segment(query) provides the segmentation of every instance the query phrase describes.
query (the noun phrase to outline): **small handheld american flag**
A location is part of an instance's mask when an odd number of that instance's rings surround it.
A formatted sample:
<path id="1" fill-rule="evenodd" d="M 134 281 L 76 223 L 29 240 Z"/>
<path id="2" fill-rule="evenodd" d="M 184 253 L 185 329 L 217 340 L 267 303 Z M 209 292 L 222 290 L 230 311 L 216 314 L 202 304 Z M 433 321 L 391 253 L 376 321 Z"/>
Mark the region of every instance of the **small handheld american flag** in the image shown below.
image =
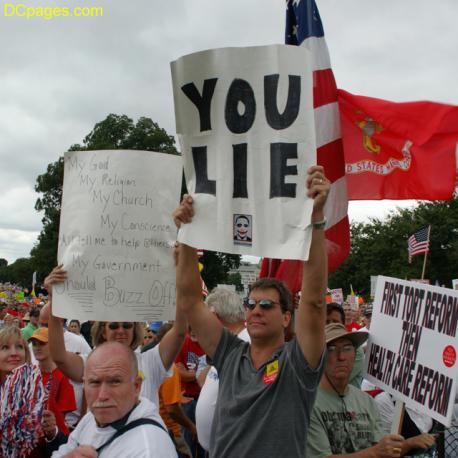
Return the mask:
<path id="1" fill-rule="evenodd" d="M 426 253 L 429 251 L 429 244 L 430 226 L 425 226 L 419 230 L 409 237 L 408 241 L 408 245 L 409 263 L 411 263 L 412 257 L 419 254 Z"/>

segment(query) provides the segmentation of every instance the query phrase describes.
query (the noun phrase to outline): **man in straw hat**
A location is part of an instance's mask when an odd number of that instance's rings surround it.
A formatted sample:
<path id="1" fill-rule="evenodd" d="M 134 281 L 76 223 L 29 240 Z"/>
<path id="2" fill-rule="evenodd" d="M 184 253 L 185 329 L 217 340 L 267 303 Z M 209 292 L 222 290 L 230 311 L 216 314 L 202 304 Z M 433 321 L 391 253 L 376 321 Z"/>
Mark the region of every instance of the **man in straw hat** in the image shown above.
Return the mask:
<path id="1" fill-rule="evenodd" d="M 307 445 L 307 457 L 322 458 L 334 456 L 345 457 L 358 457 L 391 458 L 403 456 L 406 452 L 413 448 L 413 444 L 396 434 L 383 435 L 380 419 L 376 404 L 369 395 L 348 383 L 355 359 L 356 349 L 368 339 L 368 332 L 348 332 L 342 323 L 331 323 L 326 326 L 325 331 L 327 350 L 327 362 L 320 384 L 311 417 Z"/>

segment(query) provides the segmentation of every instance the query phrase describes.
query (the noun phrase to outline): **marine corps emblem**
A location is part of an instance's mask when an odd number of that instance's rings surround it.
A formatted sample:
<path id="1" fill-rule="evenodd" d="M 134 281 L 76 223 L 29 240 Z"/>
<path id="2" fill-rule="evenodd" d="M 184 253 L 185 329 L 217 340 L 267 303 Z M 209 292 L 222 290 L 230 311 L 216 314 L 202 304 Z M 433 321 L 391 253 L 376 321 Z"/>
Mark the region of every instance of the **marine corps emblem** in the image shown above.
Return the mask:
<path id="1" fill-rule="evenodd" d="M 359 160 L 350 163 L 346 162 L 346 174 L 355 174 L 367 172 L 374 173 L 378 175 L 387 175 L 396 170 L 405 171 L 409 170 L 411 166 L 411 156 L 410 149 L 413 144 L 410 140 L 406 139 L 402 141 L 402 139 L 393 141 L 393 137 L 385 127 L 369 116 L 361 111 L 356 111 L 352 121 L 362 135 L 362 147 Z M 383 133 L 383 140 L 377 134 Z M 367 152 L 372 154 L 367 157 Z"/>
<path id="2" fill-rule="evenodd" d="M 375 141 L 372 137 L 375 133 L 379 133 L 383 131 L 383 126 L 376 122 L 371 118 L 364 118 L 366 119 L 357 122 L 358 127 L 360 128 L 363 134 L 363 145 L 366 150 L 370 152 L 376 154 L 380 154 L 381 148 Z"/>

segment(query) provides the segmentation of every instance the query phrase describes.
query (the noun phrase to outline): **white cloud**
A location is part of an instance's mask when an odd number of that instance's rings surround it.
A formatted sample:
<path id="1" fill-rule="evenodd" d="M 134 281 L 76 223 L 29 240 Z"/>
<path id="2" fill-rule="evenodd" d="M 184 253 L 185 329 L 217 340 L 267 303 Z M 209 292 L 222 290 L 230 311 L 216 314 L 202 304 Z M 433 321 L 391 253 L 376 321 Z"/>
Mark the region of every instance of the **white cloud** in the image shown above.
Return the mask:
<path id="1" fill-rule="evenodd" d="M 0 202 L 0 213 L 1 217 L 0 224 L 0 229 L 16 229 L 29 232 L 36 232 L 41 230 L 41 216 L 34 210 L 34 204 L 38 196 L 30 187 L 23 185 L 10 188 L 3 192 Z"/>
<path id="2" fill-rule="evenodd" d="M 30 250 L 35 242 L 38 235 L 38 232 L 10 229 L 0 229 L 0 257 L 5 259 L 10 263 L 18 258 L 29 257 Z"/>
<path id="3" fill-rule="evenodd" d="M 350 222 L 361 222 L 368 223 L 372 219 L 377 219 L 382 220 L 389 216 L 390 214 L 398 209 L 414 208 L 416 204 L 416 201 L 410 200 L 401 201 L 386 200 L 382 201 L 353 201 L 349 203 L 349 216 Z"/>

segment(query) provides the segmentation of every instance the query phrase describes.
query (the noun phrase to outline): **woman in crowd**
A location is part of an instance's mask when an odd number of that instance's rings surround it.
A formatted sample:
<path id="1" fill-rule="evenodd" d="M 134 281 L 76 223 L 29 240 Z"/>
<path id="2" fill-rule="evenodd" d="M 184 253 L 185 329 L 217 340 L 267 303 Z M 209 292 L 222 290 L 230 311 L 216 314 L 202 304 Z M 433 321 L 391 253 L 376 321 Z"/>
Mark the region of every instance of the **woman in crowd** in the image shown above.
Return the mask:
<path id="1" fill-rule="evenodd" d="M 6 327 L 0 331 L 0 386 L 2 386 L 8 376 L 13 370 L 27 362 L 30 363 L 31 360 L 30 351 L 19 329 L 13 326 Z"/>
<path id="2" fill-rule="evenodd" d="M 156 420 L 163 423 L 158 410 L 159 403 L 158 396 L 158 390 L 164 379 L 172 374 L 171 367 L 182 345 L 186 331 L 186 321 L 177 308 L 177 315 L 172 328 L 162 340 L 159 345 L 143 353 L 137 353 L 139 370 L 144 378 L 141 391 L 141 395 L 153 402 L 157 408 L 156 413 Z M 76 382 L 82 382 L 86 356 L 67 352 L 65 348 L 63 333 L 63 327 L 61 319 L 53 316 L 50 309 L 51 315 L 49 321 L 49 341 L 52 358 L 63 373 Z M 136 350 L 142 343 L 144 334 L 144 323 L 120 322 L 95 322 L 91 330 L 94 347 L 106 341 L 117 341 Z M 66 281 L 67 274 L 62 265 L 55 267 L 45 280 L 45 287 L 48 292 L 51 303 L 53 285 Z"/>
<path id="3" fill-rule="evenodd" d="M 4 318 L 4 327 L 9 327 L 13 325 L 13 321 L 14 317 L 11 314 L 7 313 Z"/>
<path id="4" fill-rule="evenodd" d="M 22 319 L 19 317 L 17 316 L 13 318 L 12 325 L 17 328 L 21 329 L 23 326 Z"/>
<path id="5" fill-rule="evenodd" d="M 31 359 L 30 350 L 19 329 L 13 325 L 0 330 L 0 456 L 9 458 L 24 457 L 45 457 L 43 433 L 47 430 L 40 427 L 45 397 L 45 390 L 42 383 L 39 369 L 30 364 Z"/>

